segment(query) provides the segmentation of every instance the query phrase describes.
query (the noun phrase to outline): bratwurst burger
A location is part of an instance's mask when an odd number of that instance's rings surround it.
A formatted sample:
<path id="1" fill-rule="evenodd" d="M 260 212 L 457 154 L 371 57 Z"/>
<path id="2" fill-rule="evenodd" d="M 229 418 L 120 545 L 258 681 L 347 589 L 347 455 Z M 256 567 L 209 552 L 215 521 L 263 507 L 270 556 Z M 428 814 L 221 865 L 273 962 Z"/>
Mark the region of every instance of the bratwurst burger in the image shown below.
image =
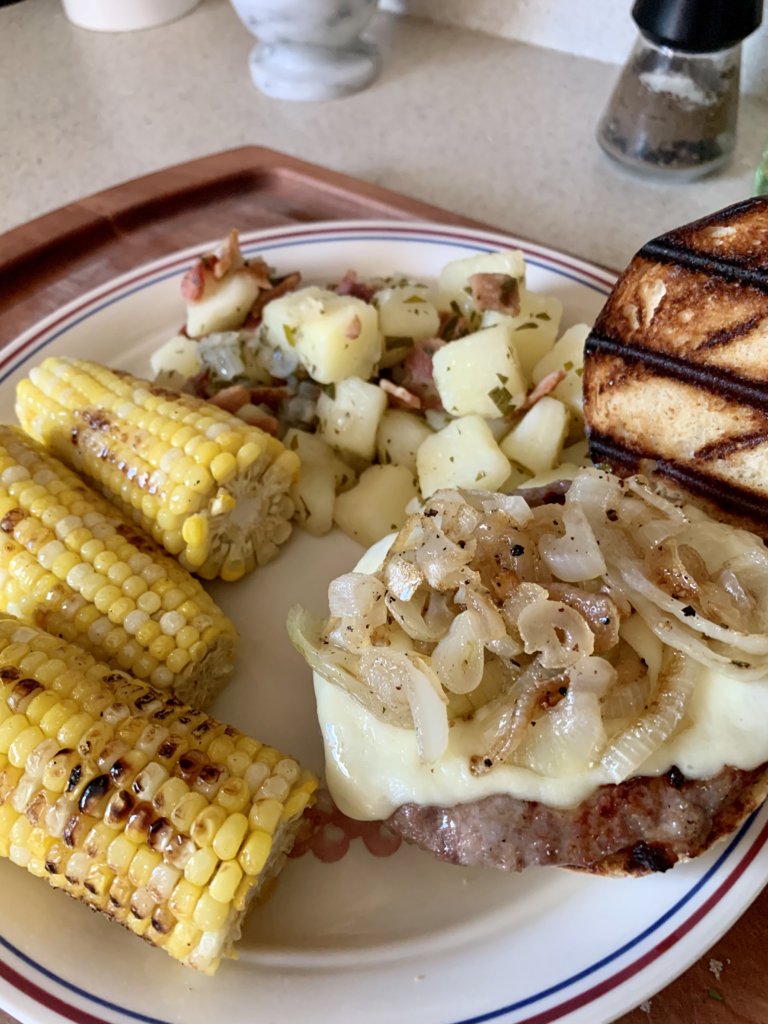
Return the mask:
<path id="1" fill-rule="evenodd" d="M 759 537 L 713 520 L 696 508 L 668 501 L 638 477 L 622 479 L 591 468 L 578 472 L 565 493 L 501 495 L 462 491 L 439 491 L 391 538 L 370 550 L 355 571 L 337 578 L 329 588 L 330 617 L 318 620 L 298 606 L 289 617 L 291 639 L 314 670 L 318 713 L 324 739 L 327 783 L 341 811 L 360 819 L 385 819 L 398 834 L 450 862 L 518 870 L 531 865 L 558 864 L 600 873 L 648 874 L 700 854 L 738 825 L 768 794 L 768 552 Z"/>

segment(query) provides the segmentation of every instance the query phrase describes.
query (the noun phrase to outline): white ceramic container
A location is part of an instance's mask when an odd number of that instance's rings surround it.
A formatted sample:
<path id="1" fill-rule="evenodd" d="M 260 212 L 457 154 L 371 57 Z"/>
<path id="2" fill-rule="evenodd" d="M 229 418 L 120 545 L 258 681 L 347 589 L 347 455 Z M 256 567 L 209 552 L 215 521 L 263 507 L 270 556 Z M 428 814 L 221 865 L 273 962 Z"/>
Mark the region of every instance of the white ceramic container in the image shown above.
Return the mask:
<path id="1" fill-rule="evenodd" d="M 139 30 L 154 27 L 175 20 L 193 10 L 201 0 L 62 0 L 65 13 L 68 19 L 79 27 L 95 31 L 118 32 Z"/>
<path id="2" fill-rule="evenodd" d="M 230 0 L 237 14 L 258 41 L 250 56 L 250 69 L 254 85 L 268 95 L 287 100 L 327 100 L 350 94 L 367 86 L 377 76 L 379 65 L 377 47 L 360 37 L 376 12 L 378 0 Z"/>

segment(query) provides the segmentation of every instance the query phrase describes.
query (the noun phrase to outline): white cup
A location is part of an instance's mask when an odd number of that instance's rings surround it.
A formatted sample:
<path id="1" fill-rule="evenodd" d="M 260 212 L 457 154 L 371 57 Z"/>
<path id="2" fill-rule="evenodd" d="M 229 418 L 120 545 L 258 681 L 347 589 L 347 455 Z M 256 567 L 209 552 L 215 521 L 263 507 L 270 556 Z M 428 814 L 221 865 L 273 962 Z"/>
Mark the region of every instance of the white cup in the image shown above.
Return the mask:
<path id="1" fill-rule="evenodd" d="M 65 13 L 68 19 L 79 27 L 95 31 L 112 32 L 121 32 L 145 29 L 160 25 L 179 18 L 194 9 L 201 0 L 62 0 Z"/>

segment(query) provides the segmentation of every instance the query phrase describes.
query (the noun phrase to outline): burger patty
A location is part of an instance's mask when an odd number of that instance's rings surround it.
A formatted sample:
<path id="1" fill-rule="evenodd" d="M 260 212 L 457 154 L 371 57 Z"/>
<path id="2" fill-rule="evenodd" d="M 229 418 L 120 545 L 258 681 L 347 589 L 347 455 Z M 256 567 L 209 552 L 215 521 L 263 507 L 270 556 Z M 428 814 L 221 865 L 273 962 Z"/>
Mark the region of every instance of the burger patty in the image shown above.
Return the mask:
<path id="1" fill-rule="evenodd" d="M 601 873 L 641 875 L 670 869 L 678 860 L 701 855 L 717 838 L 732 832 L 765 797 L 768 786 L 768 763 L 750 771 L 726 768 L 707 780 L 688 780 L 675 766 L 664 776 L 632 778 L 621 783 L 602 786 L 574 808 L 559 809 L 501 794 L 450 807 L 426 806 L 410 803 L 400 806 L 387 821 L 389 827 L 407 841 L 432 852 L 441 859 L 461 865 L 516 870 L 535 865 L 557 865 Z"/>

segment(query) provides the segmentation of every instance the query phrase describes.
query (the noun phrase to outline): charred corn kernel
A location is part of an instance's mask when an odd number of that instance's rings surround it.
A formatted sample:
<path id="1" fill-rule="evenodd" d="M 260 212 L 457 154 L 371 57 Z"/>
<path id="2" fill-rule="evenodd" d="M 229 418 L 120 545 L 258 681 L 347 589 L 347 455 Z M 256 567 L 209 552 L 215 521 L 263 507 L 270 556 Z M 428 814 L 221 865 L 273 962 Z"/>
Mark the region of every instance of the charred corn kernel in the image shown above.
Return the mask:
<path id="1" fill-rule="evenodd" d="M 280 801 L 272 799 L 260 799 L 250 808 L 249 823 L 251 828 L 265 831 L 272 836 L 282 816 L 283 805 Z"/>
<path id="2" fill-rule="evenodd" d="M 252 876 L 257 876 L 263 871 L 272 849 L 272 836 L 264 831 L 254 830 L 247 838 L 238 856 L 238 861 L 246 874 Z"/>
<path id="3" fill-rule="evenodd" d="M 99 662 L 80 649 L 44 632 L 0 615 L 0 732 L 7 748 L 0 755 L 0 854 L 92 907 L 108 913 L 153 944 L 170 950 L 187 964 L 210 973 L 230 950 L 246 907 L 280 869 L 297 830 L 296 811 L 309 800 L 310 779 L 292 760 L 175 699 L 166 699 L 140 681 Z M 180 583 L 162 588 L 173 615 L 191 600 Z M 287 790 L 283 801 L 257 796 L 274 781 Z M 136 574 L 150 567 L 137 559 Z"/>
<path id="4" fill-rule="evenodd" d="M 189 832 L 195 819 L 209 803 L 200 793 L 190 792 L 181 798 L 176 806 L 168 816 L 173 826 L 180 832 L 185 833 Z"/>
<path id="5" fill-rule="evenodd" d="M 211 846 L 219 829 L 226 822 L 227 814 L 223 808 L 210 805 L 206 800 L 206 806 L 195 819 L 190 830 L 190 837 L 200 846 Z"/>
<path id="6" fill-rule="evenodd" d="M 207 884 L 212 876 L 220 860 L 210 847 L 197 850 L 186 864 L 184 871 L 184 876 L 186 880 L 196 886 L 203 886 Z"/>
<path id="7" fill-rule="evenodd" d="M 236 630 L 197 581 L 126 519 L 98 493 L 87 488 L 73 472 L 16 428 L 0 426 L 0 507 L 8 507 L 3 519 L 3 543 L 0 547 L 0 573 L 5 581 L 0 589 L 0 611 L 30 622 L 44 622 L 51 633 L 89 649 L 98 659 L 110 661 L 202 707 L 231 676 L 236 640 Z M 174 610 L 193 597 L 195 606 L 212 621 L 204 639 L 182 611 L 174 611 L 174 629 L 165 632 L 158 623 L 170 606 L 162 604 L 164 593 L 178 595 Z M 151 649 L 158 637 L 164 637 L 160 651 Z M 81 429 L 88 431 L 87 411 Z"/>
<path id="8" fill-rule="evenodd" d="M 152 799 L 153 806 L 160 815 L 167 816 L 178 805 L 182 798 L 189 793 L 189 789 L 186 783 L 182 780 L 178 778 L 170 778 L 159 787 Z"/>
<path id="9" fill-rule="evenodd" d="M 35 368 L 17 388 L 17 413 L 24 429 L 86 475 L 106 494 L 183 563 L 206 578 L 240 575 L 272 558 L 289 535 L 293 506 L 289 492 L 298 475 L 299 461 L 281 442 L 224 410 L 189 395 L 179 395 L 156 404 L 151 385 L 88 362 L 51 357 Z M 74 522 L 57 538 L 66 542 L 83 527 Z M 150 496 L 141 483 L 151 478 L 158 492 Z M 115 469 L 117 463 L 136 470 L 128 475 Z M 107 548 L 109 540 L 99 535 Z"/>
<path id="10" fill-rule="evenodd" d="M 105 905 L 108 894 L 115 875 L 106 865 L 100 863 L 92 865 L 89 869 L 83 884 L 88 891 L 95 897 L 101 907 Z"/>

